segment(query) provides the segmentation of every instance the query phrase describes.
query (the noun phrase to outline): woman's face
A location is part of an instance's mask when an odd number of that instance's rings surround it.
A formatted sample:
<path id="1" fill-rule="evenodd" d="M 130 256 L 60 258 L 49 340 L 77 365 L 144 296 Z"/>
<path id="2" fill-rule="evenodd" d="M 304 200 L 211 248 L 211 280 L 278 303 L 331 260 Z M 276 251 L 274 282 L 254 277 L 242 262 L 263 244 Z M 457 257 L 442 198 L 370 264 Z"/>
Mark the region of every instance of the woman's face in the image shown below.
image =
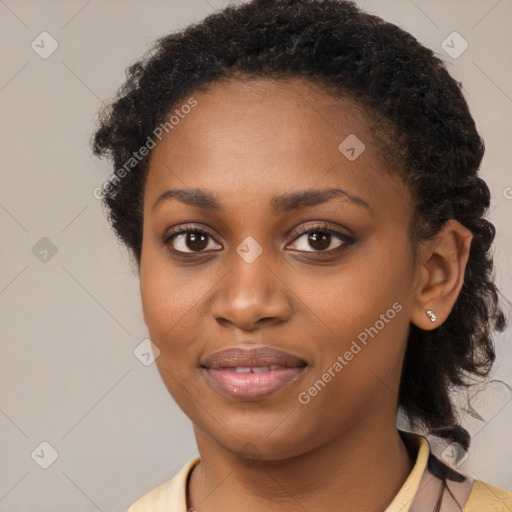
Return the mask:
<path id="1" fill-rule="evenodd" d="M 144 316 L 153 342 L 161 351 L 156 364 L 169 391 L 200 434 L 231 452 L 257 452 L 263 458 L 283 458 L 303 454 L 357 427 L 362 433 L 395 425 L 398 385 L 409 325 L 415 279 L 408 228 L 412 210 L 410 194 L 400 180 L 386 173 L 362 113 L 352 102 L 323 95 L 310 84 L 297 80 L 280 81 L 262 80 L 221 82 L 194 96 L 197 106 L 181 110 L 180 120 L 153 149 L 144 196 L 144 217 L 140 280 Z M 246 349 L 265 348 L 250 355 Z M 234 347 L 240 351 L 218 354 Z M 289 354 L 277 354 L 267 347 Z"/>

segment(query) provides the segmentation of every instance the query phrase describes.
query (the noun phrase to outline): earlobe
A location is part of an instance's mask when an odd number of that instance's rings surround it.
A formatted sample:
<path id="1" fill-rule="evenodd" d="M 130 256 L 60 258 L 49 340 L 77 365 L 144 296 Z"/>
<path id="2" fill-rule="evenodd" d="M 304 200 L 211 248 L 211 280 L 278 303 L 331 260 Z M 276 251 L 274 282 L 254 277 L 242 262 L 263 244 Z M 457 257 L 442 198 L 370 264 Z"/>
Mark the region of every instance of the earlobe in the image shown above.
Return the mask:
<path id="1" fill-rule="evenodd" d="M 421 252 L 421 260 L 418 266 L 418 283 L 415 296 L 416 300 L 411 316 L 411 322 L 421 329 L 428 330 L 434 329 L 443 323 L 449 315 L 454 305 L 462 287 L 473 235 L 471 231 L 454 219 L 450 219 L 443 226 L 435 238 L 424 243 Z"/>

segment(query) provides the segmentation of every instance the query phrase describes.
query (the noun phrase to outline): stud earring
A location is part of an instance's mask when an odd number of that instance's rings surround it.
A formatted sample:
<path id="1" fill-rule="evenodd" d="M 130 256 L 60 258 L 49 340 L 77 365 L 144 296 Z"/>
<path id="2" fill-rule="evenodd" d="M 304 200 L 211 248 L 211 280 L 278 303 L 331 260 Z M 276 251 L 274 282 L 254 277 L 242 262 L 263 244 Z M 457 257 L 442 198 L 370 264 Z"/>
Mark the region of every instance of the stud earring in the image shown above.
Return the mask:
<path id="1" fill-rule="evenodd" d="M 435 322 L 437 318 L 433 311 L 429 309 L 430 310 L 426 310 L 426 314 L 430 319 L 433 322 Z"/>

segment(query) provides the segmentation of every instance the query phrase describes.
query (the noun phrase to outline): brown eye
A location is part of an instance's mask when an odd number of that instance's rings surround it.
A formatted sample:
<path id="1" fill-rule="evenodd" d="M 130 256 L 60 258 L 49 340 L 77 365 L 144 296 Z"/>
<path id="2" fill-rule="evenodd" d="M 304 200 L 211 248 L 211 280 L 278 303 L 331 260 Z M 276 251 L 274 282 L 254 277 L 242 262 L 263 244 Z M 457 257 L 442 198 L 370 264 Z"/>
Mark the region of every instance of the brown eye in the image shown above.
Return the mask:
<path id="1" fill-rule="evenodd" d="M 316 250 L 320 250 L 320 251 L 324 250 L 328 248 L 331 242 L 331 236 L 329 233 L 317 231 L 318 232 L 313 232 L 309 234 L 308 243 Z"/>
<path id="2" fill-rule="evenodd" d="M 165 244 L 171 247 L 173 251 L 181 253 L 199 253 L 204 251 L 208 248 L 212 249 L 210 242 L 215 240 L 206 232 L 196 229 L 184 229 L 165 238 Z M 213 248 L 216 248 L 214 244 Z"/>
<path id="3" fill-rule="evenodd" d="M 187 233 L 185 237 L 185 246 L 193 251 L 200 251 L 206 248 L 208 244 L 208 235 L 201 233 L 197 233 L 191 232 L 193 233 Z"/>
<path id="4" fill-rule="evenodd" d="M 292 244 L 296 245 L 295 249 L 306 252 L 330 252 L 340 248 L 354 243 L 354 239 L 351 237 L 335 230 L 325 227 L 312 227 L 297 234 L 297 236 Z"/>

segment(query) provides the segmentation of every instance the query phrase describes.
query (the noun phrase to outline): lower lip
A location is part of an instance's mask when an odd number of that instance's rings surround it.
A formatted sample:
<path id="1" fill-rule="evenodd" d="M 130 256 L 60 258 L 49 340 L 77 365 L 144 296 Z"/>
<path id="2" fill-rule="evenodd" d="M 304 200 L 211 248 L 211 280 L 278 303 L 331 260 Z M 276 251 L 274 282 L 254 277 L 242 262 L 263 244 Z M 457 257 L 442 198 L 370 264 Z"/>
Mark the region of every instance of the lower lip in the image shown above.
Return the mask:
<path id="1" fill-rule="evenodd" d="M 278 369 L 254 373 L 250 372 L 240 373 L 227 369 L 205 369 L 209 379 L 219 391 L 231 398 L 246 401 L 255 401 L 270 396 L 296 379 L 306 367 L 284 367 Z"/>

